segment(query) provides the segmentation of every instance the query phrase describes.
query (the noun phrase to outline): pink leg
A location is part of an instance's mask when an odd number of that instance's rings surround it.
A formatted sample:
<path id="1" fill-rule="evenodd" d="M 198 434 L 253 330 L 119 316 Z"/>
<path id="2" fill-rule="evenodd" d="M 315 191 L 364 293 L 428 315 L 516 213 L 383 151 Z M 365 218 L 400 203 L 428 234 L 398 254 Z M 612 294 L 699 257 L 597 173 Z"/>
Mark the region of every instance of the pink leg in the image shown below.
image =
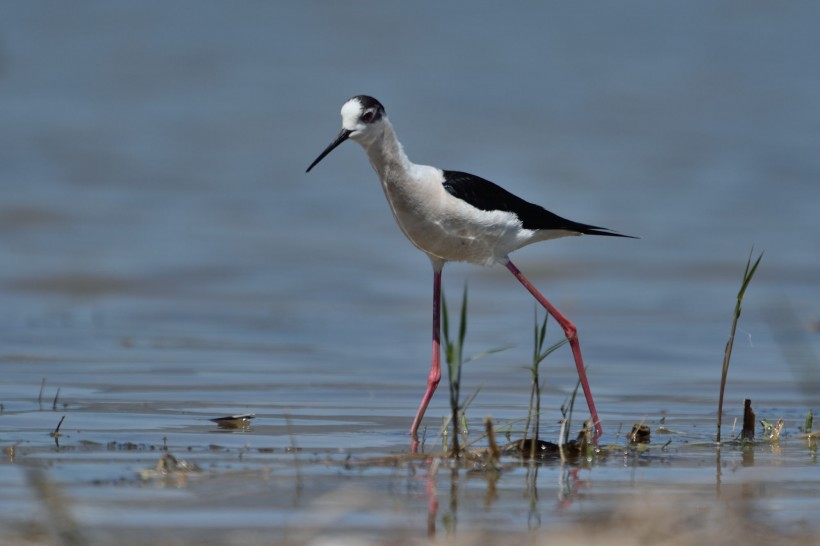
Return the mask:
<path id="1" fill-rule="evenodd" d="M 508 260 L 505 266 L 524 286 L 559 324 L 565 332 L 566 337 L 570 344 L 583 390 L 595 428 L 595 441 L 602 435 L 602 429 L 587 378 L 581 353 L 580 346 L 575 325 L 547 300 L 528 280 L 514 264 Z"/>
<path id="2" fill-rule="evenodd" d="M 431 399 L 441 379 L 440 358 L 440 312 L 441 290 L 441 281 L 442 271 L 441 267 L 434 266 L 433 309 L 433 330 L 432 353 L 432 362 L 425 393 L 411 427 L 410 433 L 414 441 L 414 453 L 417 439 L 417 433 L 426 410 Z"/>

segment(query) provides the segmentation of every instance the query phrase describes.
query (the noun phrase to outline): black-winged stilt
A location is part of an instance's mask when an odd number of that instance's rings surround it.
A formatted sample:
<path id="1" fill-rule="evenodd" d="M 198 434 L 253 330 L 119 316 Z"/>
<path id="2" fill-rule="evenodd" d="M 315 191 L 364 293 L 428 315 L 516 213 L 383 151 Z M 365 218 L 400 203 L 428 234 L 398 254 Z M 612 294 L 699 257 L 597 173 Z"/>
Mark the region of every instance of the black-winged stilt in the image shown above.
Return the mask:
<path id="1" fill-rule="evenodd" d="M 433 355 L 426 390 L 411 427 L 410 432 L 414 440 L 427 407 L 440 381 L 440 301 L 442 268 L 447 261 L 459 261 L 483 265 L 502 264 L 512 273 L 561 326 L 569 342 L 595 429 L 595 440 L 603 433 L 587 378 L 575 325 L 545 298 L 509 259 L 509 253 L 531 243 L 572 235 L 582 234 L 627 237 L 607 229 L 567 220 L 520 198 L 489 181 L 467 173 L 414 164 L 408 159 L 380 102 L 369 96 L 360 95 L 350 99 L 341 107 L 342 129 L 336 139 L 308 166 L 307 173 L 341 143 L 350 138 L 362 145 L 379 178 L 396 221 L 407 238 L 430 258 L 434 274 L 433 301 Z"/>

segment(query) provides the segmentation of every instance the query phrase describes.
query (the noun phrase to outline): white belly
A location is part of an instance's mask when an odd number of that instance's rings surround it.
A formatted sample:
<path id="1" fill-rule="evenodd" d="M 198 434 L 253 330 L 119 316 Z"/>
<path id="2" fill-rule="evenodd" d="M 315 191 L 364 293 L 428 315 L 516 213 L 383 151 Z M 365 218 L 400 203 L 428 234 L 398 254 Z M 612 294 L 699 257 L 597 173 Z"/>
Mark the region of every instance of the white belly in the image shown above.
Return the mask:
<path id="1" fill-rule="evenodd" d="M 491 265 L 504 257 L 510 252 L 532 241 L 536 233 L 530 230 L 523 230 L 520 222 L 514 214 L 502 211 L 482 211 L 449 194 L 442 185 L 441 171 L 430 167 L 416 166 L 413 179 L 388 182 L 382 181 L 386 196 L 399 226 L 413 244 L 432 257 L 448 261 L 461 261 L 484 265 Z"/>

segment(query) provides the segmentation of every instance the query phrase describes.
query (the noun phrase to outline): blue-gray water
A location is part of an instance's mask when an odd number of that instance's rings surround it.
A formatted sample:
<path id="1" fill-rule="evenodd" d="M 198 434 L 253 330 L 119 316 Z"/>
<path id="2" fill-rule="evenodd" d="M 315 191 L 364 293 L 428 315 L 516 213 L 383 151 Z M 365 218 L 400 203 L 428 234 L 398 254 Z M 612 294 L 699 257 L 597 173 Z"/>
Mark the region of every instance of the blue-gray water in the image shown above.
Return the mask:
<path id="1" fill-rule="evenodd" d="M 0 371 L 0 442 L 45 447 L 60 415 L 66 414 L 64 445 L 87 440 L 208 445 L 287 447 L 295 434 L 300 447 L 405 450 L 407 429 L 422 392 L 429 364 L 432 275 L 427 259 L 402 238 L 361 148 L 345 143 L 307 176 L 304 169 L 340 130 L 339 106 L 352 94 L 371 94 L 383 102 L 411 160 L 481 175 L 563 216 L 641 237 L 637 240 L 573 238 L 530 246 L 512 257 L 525 274 L 577 324 L 606 437 L 613 441 L 619 426 L 664 414 L 713 423 L 722 356 L 741 274 L 751 247 L 766 254 L 746 296 L 726 393 L 730 424 L 747 396 L 768 417 L 784 416 L 795 434 L 807 409 L 817 408 L 820 301 L 820 74 L 816 3 L 727 2 L 566 4 L 327 3 L 101 2 L 4 4 L 0 10 Z M 527 410 L 533 300 L 504 269 L 449 264 L 444 289 L 453 307 L 469 279 L 468 353 L 510 344 L 513 348 L 467 365 L 464 391 L 483 388 L 470 409 L 476 418 L 519 419 Z M 547 359 L 545 404 L 552 424 L 576 379 L 568 350 Z M 255 412 L 257 435 L 214 436 L 200 421 L 224 413 Z M 64 462 L 55 472 L 66 482 L 117 479 L 119 466 L 107 472 Z M 431 429 L 448 410 L 444 388 L 427 413 Z M 23 478 L 14 465 L 1 466 L 7 484 Z M 64 413 L 49 411 L 57 387 Z M 36 403 L 43 377 L 47 401 Z"/>

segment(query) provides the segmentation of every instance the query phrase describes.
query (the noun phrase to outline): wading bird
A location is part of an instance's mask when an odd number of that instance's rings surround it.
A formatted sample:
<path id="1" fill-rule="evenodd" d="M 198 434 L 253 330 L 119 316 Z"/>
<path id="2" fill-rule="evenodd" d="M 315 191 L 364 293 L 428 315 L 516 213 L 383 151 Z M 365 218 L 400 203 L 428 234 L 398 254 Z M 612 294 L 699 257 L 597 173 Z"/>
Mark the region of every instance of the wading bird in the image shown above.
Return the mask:
<path id="1" fill-rule="evenodd" d="M 534 287 L 508 257 L 511 252 L 531 243 L 573 235 L 594 235 L 628 237 L 604 228 L 580 223 L 565 219 L 514 195 L 492 182 L 471 174 L 415 164 L 408 159 L 380 102 L 370 96 L 360 95 L 347 100 L 341 108 L 342 129 L 338 136 L 308 167 L 307 173 L 346 139 L 353 139 L 364 148 L 381 184 L 396 221 L 407 238 L 430 259 L 434 274 L 432 363 L 425 392 L 412 424 L 410 432 L 416 445 L 418 429 L 427 407 L 440 381 L 440 313 L 441 277 L 444 264 L 449 261 L 467 262 L 487 266 L 498 262 L 506 267 L 560 325 L 569 341 L 579 377 L 595 428 L 595 441 L 603 432 L 587 378 L 575 325 L 556 308 Z"/>

